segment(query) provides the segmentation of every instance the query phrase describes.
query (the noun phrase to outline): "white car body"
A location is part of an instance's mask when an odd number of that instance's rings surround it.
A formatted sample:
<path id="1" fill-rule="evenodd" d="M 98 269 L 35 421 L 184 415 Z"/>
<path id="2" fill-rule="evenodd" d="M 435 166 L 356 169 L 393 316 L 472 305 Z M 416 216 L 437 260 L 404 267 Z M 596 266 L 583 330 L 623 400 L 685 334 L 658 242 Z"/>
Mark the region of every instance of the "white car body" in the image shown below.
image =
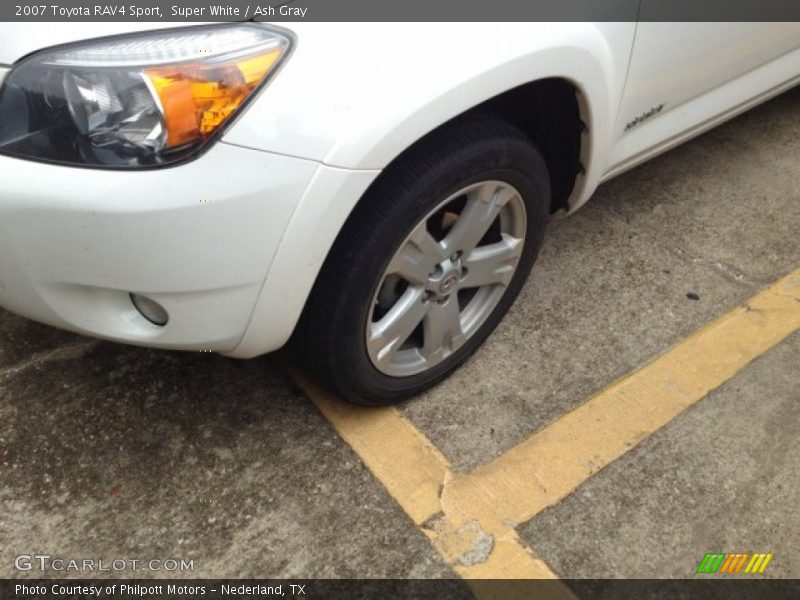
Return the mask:
<path id="1" fill-rule="evenodd" d="M 244 359 L 280 348 L 290 337 L 321 266 L 342 225 L 371 183 L 402 151 L 440 125 L 491 98 L 531 81 L 559 77 L 575 85 L 585 127 L 581 149 L 582 168 L 569 200 L 569 212 L 581 207 L 600 183 L 800 82 L 800 23 L 574 23 L 344 24 L 296 23 L 288 27 L 298 40 L 290 57 L 266 87 L 207 152 L 185 164 L 143 171 L 116 171 L 60 166 L 0 155 L 0 305 L 31 318 L 85 334 L 135 344 L 187 350 L 209 350 Z M 149 28 L 146 24 L 6 24 L 0 24 L 0 80 L 20 58 L 49 46 Z M 161 328 L 145 320 L 130 303 L 130 292 L 148 295 L 167 309 L 170 323 Z"/>

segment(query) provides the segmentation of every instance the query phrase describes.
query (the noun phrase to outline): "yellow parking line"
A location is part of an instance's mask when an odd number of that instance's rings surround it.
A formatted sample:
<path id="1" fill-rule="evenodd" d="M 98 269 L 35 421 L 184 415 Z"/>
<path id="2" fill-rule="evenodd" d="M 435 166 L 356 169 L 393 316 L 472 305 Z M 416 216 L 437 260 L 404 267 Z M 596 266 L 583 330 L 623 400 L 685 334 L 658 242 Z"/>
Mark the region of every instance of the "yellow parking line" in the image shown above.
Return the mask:
<path id="1" fill-rule="evenodd" d="M 453 473 L 446 457 L 416 428 L 394 408 L 368 409 L 347 405 L 309 379 L 292 364 L 283 365 L 298 384 L 457 573 L 469 581 L 479 597 L 497 596 L 497 588 L 483 588 L 482 579 L 557 579 L 556 574 L 519 539 L 514 528 L 568 495 L 596 472 L 638 444 L 800 327 L 800 268 L 744 304 L 687 338 L 642 368 L 625 377 L 488 464 L 466 474 Z M 544 593 L 547 598 L 573 598 L 568 588 L 556 582 Z M 503 598 L 527 598 L 531 590 L 513 586 L 503 590 Z"/>
<path id="2" fill-rule="evenodd" d="M 351 447 L 417 525 L 421 525 L 427 520 L 441 511 L 439 496 L 450 466 L 443 454 L 417 429 L 394 408 L 367 409 L 344 403 L 329 392 L 305 377 L 295 365 L 285 364 L 286 369 L 297 384 L 301 387 L 339 434 Z"/>
<path id="3" fill-rule="evenodd" d="M 452 516 L 468 514 L 490 528 L 497 522 L 516 524 L 524 522 L 565 497 L 600 469 L 619 457 L 733 376 L 751 362 L 800 328 L 800 273 L 798 269 L 736 309 L 700 330 L 642 368 L 623 378 L 493 461 L 451 481 L 443 493 L 443 507 Z"/>
<path id="4" fill-rule="evenodd" d="M 504 525 L 489 531 L 471 516 L 454 520 L 442 510 L 440 498 L 443 489 L 453 477 L 448 460 L 425 436 L 394 408 L 367 409 L 346 404 L 308 378 L 293 364 L 284 361 L 284 367 L 292 378 L 311 399 L 337 432 L 350 446 L 456 572 L 465 579 L 557 579 L 552 571 L 521 542 L 513 529 Z M 571 597 L 557 587 L 550 597 Z M 507 598 L 515 598 L 514 590 L 510 589 Z M 481 593 L 479 584 L 474 592 Z"/>

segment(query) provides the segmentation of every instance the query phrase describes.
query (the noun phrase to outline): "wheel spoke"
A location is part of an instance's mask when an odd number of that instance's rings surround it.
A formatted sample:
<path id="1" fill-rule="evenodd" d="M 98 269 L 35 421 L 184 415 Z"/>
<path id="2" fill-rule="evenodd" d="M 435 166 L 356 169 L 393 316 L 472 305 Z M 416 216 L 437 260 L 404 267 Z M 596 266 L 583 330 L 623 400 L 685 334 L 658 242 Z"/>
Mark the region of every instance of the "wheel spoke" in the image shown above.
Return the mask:
<path id="1" fill-rule="evenodd" d="M 423 321 L 424 333 L 424 345 L 422 349 L 422 354 L 431 366 L 443 359 L 449 351 L 454 351 L 463 344 L 465 340 L 462 328 L 460 311 L 456 295 L 451 295 L 445 303 L 431 303 L 430 309 L 425 316 Z"/>
<path id="2" fill-rule="evenodd" d="M 507 234 L 503 234 L 503 240 L 494 244 L 479 247 L 475 249 L 464 259 L 463 263 L 466 270 L 466 274 L 460 286 L 467 288 L 498 284 L 505 286 L 509 284 L 515 270 L 517 261 L 521 255 L 523 243 L 521 239 L 513 237 Z"/>
<path id="3" fill-rule="evenodd" d="M 401 249 L 395 254 L 386 270 L 386 274 L 396 274 L 402 277 L 412 284 L 423 285 L 427 282 L 429 274 L 434 268 L 445 256 L 444 249 L 427 230 L 425 222 L 422 222 L 413 232 Z"/>
<path id="4" fill-rule="evenodd" d="M 424 289 L 410 286 L 385 315 L 378 321 L 370 324 L 369 336 L 367 342 L 368 350 L 379 367 L 384 367 L 389 364 L 398 350 L 421 322 L 430 308 L 430 304 L 423 301 Z"/>
<path id="5" fill-rule="evenodd" d="M 517 194 L 512 188 L 505 187 L 496 182 L 488 182 L 467 193 L 466 205 L 442 243 L 449 255 L 460 251 L 466 255 L 474 249 L 489 229 L 504 205 Z"/>

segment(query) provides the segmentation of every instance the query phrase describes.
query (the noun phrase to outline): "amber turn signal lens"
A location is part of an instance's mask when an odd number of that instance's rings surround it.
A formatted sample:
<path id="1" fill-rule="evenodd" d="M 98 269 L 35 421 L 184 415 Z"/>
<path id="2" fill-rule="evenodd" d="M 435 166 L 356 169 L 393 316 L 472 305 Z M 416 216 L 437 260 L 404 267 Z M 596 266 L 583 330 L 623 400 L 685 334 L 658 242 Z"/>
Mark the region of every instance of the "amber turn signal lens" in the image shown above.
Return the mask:
<path id="1" fill-rule="evenodd" d="M 204 139 L 219 128 L 265 78 L 283 53 L 283 49 L 276 48 L 262 54 L 220 64 L 189 63 L 172 66 L 146 69 L 144 73 L 151 83 L 159 98 L 167 131 L 166 148 L 172 148 Z"/>

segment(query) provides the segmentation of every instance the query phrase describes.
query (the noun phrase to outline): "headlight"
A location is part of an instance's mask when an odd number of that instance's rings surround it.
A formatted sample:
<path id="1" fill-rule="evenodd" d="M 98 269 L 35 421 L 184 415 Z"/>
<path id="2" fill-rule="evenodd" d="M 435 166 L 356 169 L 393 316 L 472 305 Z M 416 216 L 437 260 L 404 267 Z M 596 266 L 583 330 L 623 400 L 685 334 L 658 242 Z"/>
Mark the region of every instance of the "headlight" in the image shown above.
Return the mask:
<path id="1" fill-rule="evenodd" d="M 290 47 L 290 38 L 256 23 L 198 27 L 104 39 L 40 52 L 22 61 L 9 73 L 0 89 L 0 153 L 27 158 L 74 164 L 123 168 L 152 167 L 185 159 L 203 147 L 266 80 Z"/>

